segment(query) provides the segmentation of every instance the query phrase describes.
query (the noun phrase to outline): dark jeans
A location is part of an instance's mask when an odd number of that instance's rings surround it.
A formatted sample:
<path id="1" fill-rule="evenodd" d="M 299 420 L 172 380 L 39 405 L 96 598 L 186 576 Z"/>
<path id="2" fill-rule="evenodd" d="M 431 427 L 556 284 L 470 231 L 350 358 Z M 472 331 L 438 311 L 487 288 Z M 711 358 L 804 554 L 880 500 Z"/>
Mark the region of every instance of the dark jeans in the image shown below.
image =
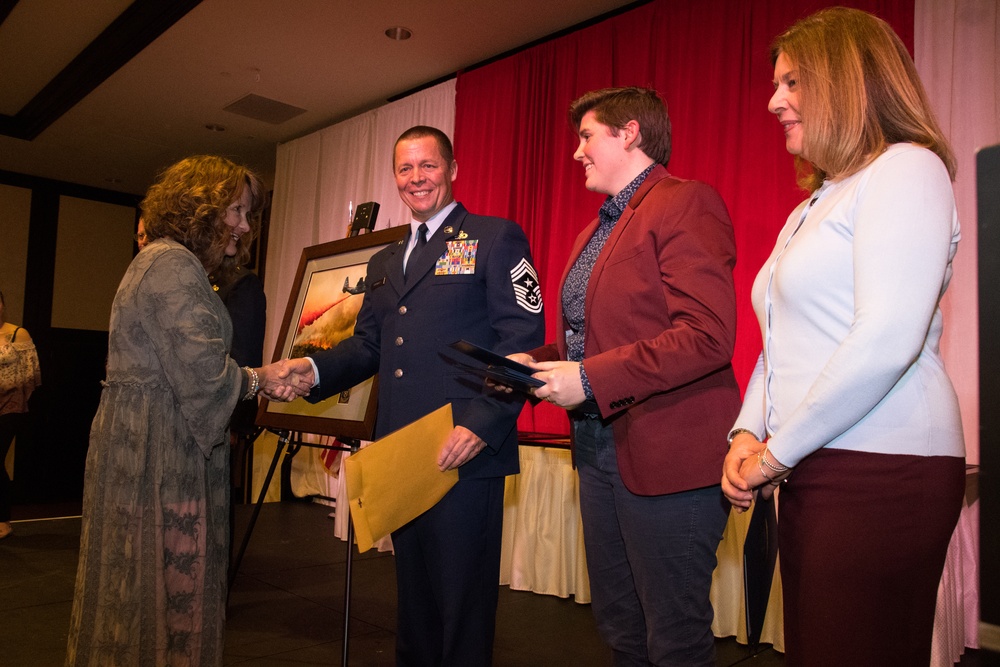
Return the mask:
<path id="1" fill-rule="evenodd" d="M 592 608 L 602 639 L 612 648 L 615 665 L 715 665 L 715 645 L 711 627 L 713 612 L 709 596 L 716 553 L 730 510 L 717 486 L 658 496 L 637 496 L 626 488 L 619 474 L 612 429 L 598 420 L 584 419 L 574 422 L 584 536 L 592 597 Z"/>
<path id="2" fill-rule="evenodd" d="M 11 481 L 4 466 L 4 462 L 14 439 L 24 421 L 27 413 L 9 413 L 0 416 L 0 522 L 9 522 L 11 517 Z"/>

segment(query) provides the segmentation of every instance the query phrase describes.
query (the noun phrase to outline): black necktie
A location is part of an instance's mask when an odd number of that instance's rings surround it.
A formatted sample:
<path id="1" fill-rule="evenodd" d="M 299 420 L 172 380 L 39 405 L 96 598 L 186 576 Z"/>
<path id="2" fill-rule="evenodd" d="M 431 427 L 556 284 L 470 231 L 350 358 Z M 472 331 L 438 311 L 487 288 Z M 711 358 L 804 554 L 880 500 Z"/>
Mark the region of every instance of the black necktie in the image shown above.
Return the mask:
<path id="1" fill-rule="evenodd" d="M 427 233 L 428 229 L 425 223 L 421 223 L 418 228 L 417 243 L 411 251 L 410 255 L 407 260 L 406 267 L 404 271 L 404 278 L 413 264 L 417 257 L 421 254 L 427 243 Z"/>

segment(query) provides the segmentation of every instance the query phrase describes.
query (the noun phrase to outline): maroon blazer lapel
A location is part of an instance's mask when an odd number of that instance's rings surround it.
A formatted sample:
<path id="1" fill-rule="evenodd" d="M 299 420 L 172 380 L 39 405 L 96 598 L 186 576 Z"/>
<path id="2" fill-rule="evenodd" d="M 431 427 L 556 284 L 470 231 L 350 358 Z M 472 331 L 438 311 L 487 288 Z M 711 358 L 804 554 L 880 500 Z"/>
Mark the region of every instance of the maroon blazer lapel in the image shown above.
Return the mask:
<path id="1" fill-rule="evenodd" d="M 665 178 L 670 176 L 664 167 L 657 165 L 646 178 L 632 197 L 613 229 L 594 265 L 588 284 L 585 302 L 585 319 L 590 322 L 591 314 L 591 308 L 595 290 L 600 283 L 601 275 L 618 242 L 633 219 L 639 206 L 647 193 L 651 191 L 654 185 Z M 592 224 L 596 231 L 597 222 Z M 580 253 L 584 246 L 580 245 Z M 587 236 L 587 241 L 593 233 Z"/>

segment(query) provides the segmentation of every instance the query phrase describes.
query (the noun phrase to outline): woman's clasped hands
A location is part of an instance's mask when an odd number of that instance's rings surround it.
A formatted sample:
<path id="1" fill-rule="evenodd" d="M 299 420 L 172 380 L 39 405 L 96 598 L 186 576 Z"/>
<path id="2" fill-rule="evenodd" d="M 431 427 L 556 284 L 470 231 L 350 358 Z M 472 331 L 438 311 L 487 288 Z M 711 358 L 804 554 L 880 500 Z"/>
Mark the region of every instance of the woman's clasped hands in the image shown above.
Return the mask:
<path id="1" fill-rule="evenodd" d="M 729 451 L 724 461 L 722 481 L 722 491 L 737 512 L 742 512 L 749 509 L 753 501 L 755 492 L 760 492 L 762 500 L 769 498 L 777 486 L 791 474 L 792 469 L 782 464 L 769 452 L 765 443 L 761 442 L 753 435 L 744 431 L 736 434 L 731 443 Z"/>

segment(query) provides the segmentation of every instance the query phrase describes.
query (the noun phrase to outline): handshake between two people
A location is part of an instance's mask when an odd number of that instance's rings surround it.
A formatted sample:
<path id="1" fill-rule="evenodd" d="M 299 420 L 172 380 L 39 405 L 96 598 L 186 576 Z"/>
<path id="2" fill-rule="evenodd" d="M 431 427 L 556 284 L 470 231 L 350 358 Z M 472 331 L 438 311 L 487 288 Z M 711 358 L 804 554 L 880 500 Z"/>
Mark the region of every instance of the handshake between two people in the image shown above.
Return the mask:
<path id="1" fill-rule="evenodd" d="M 307 358 L 282 359 L 257 370 L 260 392 L 270 400 L 282 402 L 289 402 L 299 397 L 308 395 L 316 382 L 312 364 Z"/>
<path id="2" fill-rule="evenodd" d="M 308 395 L 317 381 L 312 363 L 306 358 L 295 358 L 278 361 L 258 370 L 260 391 L 271 400 L 289 402 L 299 397 Z M 440 470 L 444 471 L 458 468 L 476 456 L 486 447 L 486 443 L 471 430 L 461 425 L 455 425 L 438 454 L 437 463 Z"/>

